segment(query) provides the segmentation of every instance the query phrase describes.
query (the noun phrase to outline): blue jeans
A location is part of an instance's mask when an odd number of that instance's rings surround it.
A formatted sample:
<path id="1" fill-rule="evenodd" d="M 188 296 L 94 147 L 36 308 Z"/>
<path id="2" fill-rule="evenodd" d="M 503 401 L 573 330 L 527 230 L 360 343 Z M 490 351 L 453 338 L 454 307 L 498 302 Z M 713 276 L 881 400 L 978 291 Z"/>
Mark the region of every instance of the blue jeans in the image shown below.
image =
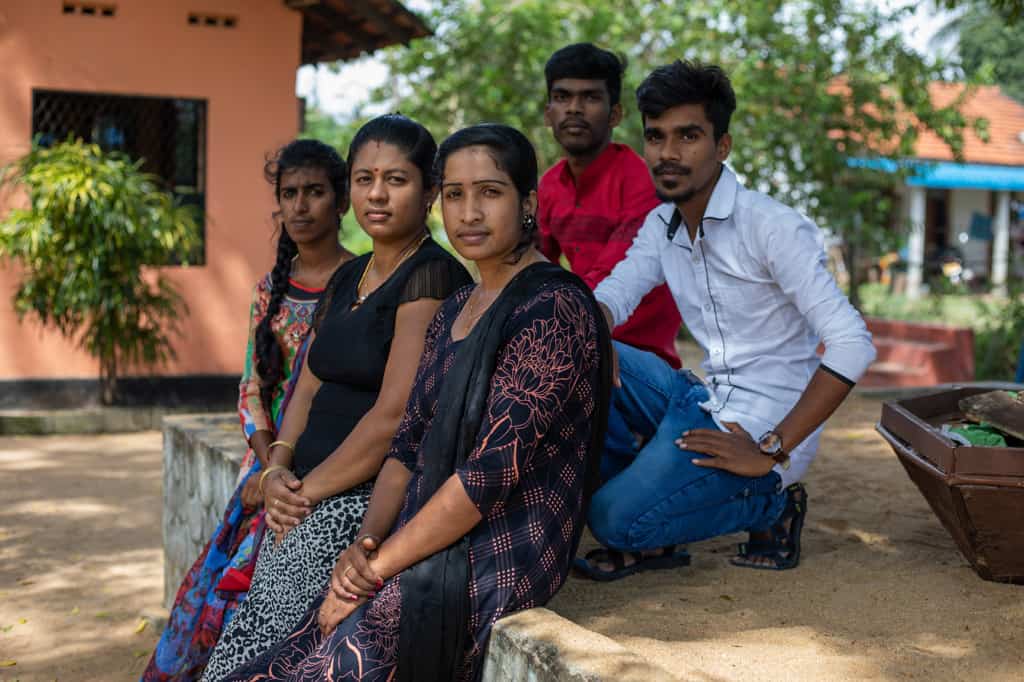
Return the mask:
<path id="1" fill-rule="evenodd" d="M 707 455 L 681 450 L 673 443 L 684 430 L 699 428 L 718 429 L 710 415 L 698 405 L 709 397 L 706 388 L 686 371 L 677 371 L 653 354 L 616 342 L 621 386 L 613 390 L 609 432 L 602 471 L 608 478 L 591 500 L 589 523 L 592 533 L 601 544 L 622 551 L 648 550 L 674 544 L 684 544 L 739 531 L 760 531 L 768 529 L 780 516 L 786 500 L 778 474 L 773 471 L 762 477 L 748 478 L 718 469 L 699 467 L 690 461 Z M 632 438 L 625 435 L 623 429 L 639 436 L 646 443 L 637 451 Z"/>

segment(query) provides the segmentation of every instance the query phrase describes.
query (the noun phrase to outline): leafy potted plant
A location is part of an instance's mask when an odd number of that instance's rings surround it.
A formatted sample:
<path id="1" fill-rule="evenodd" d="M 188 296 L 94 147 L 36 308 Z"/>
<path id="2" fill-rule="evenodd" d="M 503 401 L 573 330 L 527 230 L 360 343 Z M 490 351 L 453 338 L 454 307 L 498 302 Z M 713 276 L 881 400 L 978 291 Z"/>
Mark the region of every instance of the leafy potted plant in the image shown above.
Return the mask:
<path id="1" fill-rule="evenodd" d="M 24 273 L 12 300 L 19 317 L 34 316 L 45 326 L 52 326 L 98 360 L 103 404 L 114 403 L 119 372 L 125 365 L 144 366 L 162 362 L 175 355 L 170 340 L 186 307 L 178 292 L 157 266 L 188 263 L 200 240 L 194 207 L 180 206 L 161 186 L 162 180 L 141 170 L 141 164 L 118 152 L 104 152 L 99 146 L 72 139 L 49 148 L 34 144 L 30 152 L 0 171 L 0 186 L 27 199 L 0 219 L 0 257 L 19 262 Z"/>

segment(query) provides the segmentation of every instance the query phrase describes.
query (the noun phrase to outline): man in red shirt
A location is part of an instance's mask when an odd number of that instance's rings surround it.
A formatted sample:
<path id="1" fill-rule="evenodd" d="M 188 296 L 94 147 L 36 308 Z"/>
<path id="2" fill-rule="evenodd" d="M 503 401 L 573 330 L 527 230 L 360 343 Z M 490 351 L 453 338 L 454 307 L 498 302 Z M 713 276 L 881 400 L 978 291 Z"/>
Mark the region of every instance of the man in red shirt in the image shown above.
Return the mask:
<path id="1" fill-rule="evenodd" d="M 567 156 L 548 170 L 540 181 L 538 219 L 542 252 L 555 263 L 564 253 L 572 269 L 593 289 L 625 255 L 647 214 L 659 204 L 648 168 L 642 159 L 628 146 L 611 142 L 612 130 L 621 122 L 623 114 L 620 98 L 623 63 L 615 54 L 587 42 L 562 47 L 551 56 L 545 67 L 548 98 L 544 118 Z M 656 354 L 677 369 L 681 365 L 673 344 L 681 324 L 679 312 L 665 284 L 649 292 L 630 319 L 612 332 L 616 340 Z"/>

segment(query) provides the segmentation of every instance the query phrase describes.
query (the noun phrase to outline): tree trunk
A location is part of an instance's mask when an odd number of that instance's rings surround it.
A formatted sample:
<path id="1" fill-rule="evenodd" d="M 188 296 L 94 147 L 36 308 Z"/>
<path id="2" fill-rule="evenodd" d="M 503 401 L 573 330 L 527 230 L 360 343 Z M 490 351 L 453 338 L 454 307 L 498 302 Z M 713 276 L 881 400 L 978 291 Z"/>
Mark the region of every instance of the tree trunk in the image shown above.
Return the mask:
<path id="1" fill-rule="evenodd" d="M 845 257 L 847 270 L 849 291 L 848 296 L 850 302 L 858 311 L 860 310 L 859 287 L 860 283 L 856 264 L 857 260 L 857 248 L 855 244 L 852 240 L 847 240 L 846 247 L 843 251 Z"/>
<path id="2" fill-rule="evenodd" d="M 116 399 L 117 395 L 117 362 L 116 353 L 111 353 L 110 355 L 101 357 L 100 362 L 100 371 L 101 401 L 103 405 L 112 405 Z"/>

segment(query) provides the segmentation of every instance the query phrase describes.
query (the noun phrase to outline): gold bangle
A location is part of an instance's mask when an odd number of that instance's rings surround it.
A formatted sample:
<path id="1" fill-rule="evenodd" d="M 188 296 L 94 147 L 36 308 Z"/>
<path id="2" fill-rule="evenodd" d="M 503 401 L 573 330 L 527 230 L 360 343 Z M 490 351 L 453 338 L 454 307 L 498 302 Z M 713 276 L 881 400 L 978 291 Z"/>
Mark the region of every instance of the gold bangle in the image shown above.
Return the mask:
<path id="1" fill-rule="evenodd" d="M 286 447 L 294 455 L 295 449 L 294 444 L 287 441 L 281 440 L 276 440 L 271 443 L 268 447 L 268 453 L 276 446 L 280 445 Z"/>
<path id="2" fill-rule="evenodd" d="M 286 470 L 287 467 L 280 465 L 271 465 L 261 473 L 258 484 L 258 491 L 262 497 L 264 494 L 264 483 L 267 476 L 274 471 L 279 470 Z"/>

